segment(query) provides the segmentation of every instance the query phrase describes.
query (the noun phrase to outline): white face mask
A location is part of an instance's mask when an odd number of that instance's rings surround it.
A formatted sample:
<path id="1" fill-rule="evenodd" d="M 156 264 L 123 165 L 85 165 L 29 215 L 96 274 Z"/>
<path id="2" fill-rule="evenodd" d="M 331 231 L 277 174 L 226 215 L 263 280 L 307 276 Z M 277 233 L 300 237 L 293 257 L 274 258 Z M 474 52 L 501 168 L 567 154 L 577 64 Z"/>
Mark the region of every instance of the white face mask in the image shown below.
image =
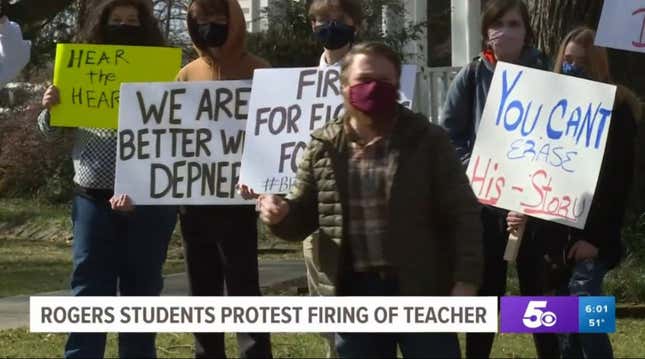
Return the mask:
<path id="1" fill-rule="evenodd" d="M 525 34 L 525 30 L 522 28 L 513 28 L 504 26 L 497 28 L 488 30 L 488 44 L 495 54 L 496 58 L 503 61 L 510 61 L 518 59 L 524 46 Z"/>

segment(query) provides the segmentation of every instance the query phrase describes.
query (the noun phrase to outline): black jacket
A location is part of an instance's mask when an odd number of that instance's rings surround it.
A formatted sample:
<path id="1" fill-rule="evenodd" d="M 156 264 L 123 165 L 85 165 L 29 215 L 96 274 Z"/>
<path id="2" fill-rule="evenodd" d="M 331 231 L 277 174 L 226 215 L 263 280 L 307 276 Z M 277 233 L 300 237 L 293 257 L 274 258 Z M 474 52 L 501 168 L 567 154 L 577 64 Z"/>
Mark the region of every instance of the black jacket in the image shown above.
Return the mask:
<path id="1" fill-rule="evenodd" d="M 566 256 L 569 249 L 576 241 L 583 240 L 591 243 L 599 249 L 599 258 L 603 259 L 610 267 L 614 267 L 620 260 L 624 251 L 621 238 L 621 231 L 632 184 L 635 152 L 636 123 L 635 114 L 629 102 L 622 100 L 615 106 L 611 121 L 607 142 L 595 193 L 585 228 L 581 230 L 554 223 L 532 218 L 530 228 L 534 236 L 544 241 L 547 253 L 556 264 L 567 264 Z"/>

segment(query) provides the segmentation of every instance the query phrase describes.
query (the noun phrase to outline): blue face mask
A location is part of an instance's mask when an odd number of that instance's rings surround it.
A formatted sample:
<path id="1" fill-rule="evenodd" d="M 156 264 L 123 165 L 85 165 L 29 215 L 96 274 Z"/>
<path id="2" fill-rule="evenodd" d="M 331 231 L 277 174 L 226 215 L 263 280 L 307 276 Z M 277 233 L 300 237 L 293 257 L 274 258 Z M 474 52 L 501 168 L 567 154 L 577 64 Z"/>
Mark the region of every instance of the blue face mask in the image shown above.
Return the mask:
<path id="1" fill-rule="evenodd" d="M 589 77 L 588 76 L 582 67 L 577 66 L 574 64 L 566 62 L 562 62 L 562 68 L 561 70 L 562 74 L 568 75 L 580 78 L 588 79 Z"/>

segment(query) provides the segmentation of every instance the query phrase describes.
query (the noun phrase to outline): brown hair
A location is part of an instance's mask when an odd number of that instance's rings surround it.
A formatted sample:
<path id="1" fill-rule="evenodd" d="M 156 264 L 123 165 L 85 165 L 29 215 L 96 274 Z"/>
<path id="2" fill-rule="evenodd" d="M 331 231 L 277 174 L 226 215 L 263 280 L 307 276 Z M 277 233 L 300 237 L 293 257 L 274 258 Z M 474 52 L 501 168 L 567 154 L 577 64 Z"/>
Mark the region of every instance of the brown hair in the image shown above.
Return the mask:
<path id="1" fill-rule="evenodd" d="M 339 10 L 348 15 L 353 21 L 355 26 L 358 27 L 362 24 L 364 17 L 363 9 L 361 0 L 311 0 L 308 13 L 311 21 L 315 20 L 316 17 L 322 17 L 326 15 L 330 12 L 335 9 Z"/>
<path id="2" fill-rule="evenodd" d="M 402 64 L 400 55 L 395 51 L 383 43 L 377 42 L 365 42 L 353 46 L 343 59 L 341 66 L 341 84 L 346 85 L 348 82 L 347 70 L 351 67 L 355 56 L 360 54 L 381 56 L 389 61 L 396 68 L 397 82 L 401 75 Z"/>
<path id="3" fill-rule="evenodd" d="M 202 12 L 211 15 L 217 14 L 218 15 L 225 15 L 230 22 L 229 4 L 227 0 L 192 0 L 188 8 L 187 17 L 187 26 L 189 34 L 194 46 L 199 54 L 204 56 L 210 64 L 216 62 L 212 55 L 208 50 L 208 46 L 199 41 L 200 37 L 198 33 L 198 26 L 196 18 L 197 7 Z"/>
<path id="4" fill-rule="evenodd" d="M 488 2 L 482 15 L 481 32 L 483 43 L 483 48 L 488 48 L 488 30 L 509 11 L 517 9 L 519 12 L 524 24 L 526 34 L 525 37 L 525 46 L 529 46 L 533 44 L 535 38 L 534 33 L 531 27 L 529 13 L 527 5 L 521 0 L 493 0 Z"/>
<path id="5" fill-rule="evenodd" d="M 554 72 L 561 73 L 562 64 L 564 60 L 565 51 L 568 44 L 573 42 L 586 49 L 586 59 L 585 70 L 592 80 L 603 82 L 610 83 L 609 63 L 606 49 L 602 47 L 598 47 L 594 45 L 595 31 L 587 27 L 582 26 L 576 28 L 567 34 L 561 44 L 554 65 Z"/>
<path id="6" fill-rule="evenodd" d="M 105 28 L 108 22 L 110 14 L 116 7 L 123 6 L 130 6 L 136 8 L 138 12 L 139 21 L 145 33 L 145 43 L 140 45 L 153 46 L 165 46 L 165 41 L 148 1 L 136 0 L 105 0 L 99 5 L 98 10 L 94 12 L 85 29 L 77 39 L 81 42 L 100 44 L 105 43 Z"/>

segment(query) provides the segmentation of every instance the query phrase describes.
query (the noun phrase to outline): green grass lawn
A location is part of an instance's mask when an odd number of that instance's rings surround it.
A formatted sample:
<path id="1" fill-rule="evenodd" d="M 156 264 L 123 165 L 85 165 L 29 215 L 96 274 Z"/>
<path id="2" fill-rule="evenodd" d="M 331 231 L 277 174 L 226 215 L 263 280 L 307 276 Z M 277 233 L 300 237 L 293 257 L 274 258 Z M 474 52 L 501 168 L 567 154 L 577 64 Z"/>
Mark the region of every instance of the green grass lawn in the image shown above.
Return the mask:
<path id="1" fill-rule="evenodd" d="M 69 278 L 72 267 L 71 241 L 67 238 L 57 238 L 53 240 L 32 240 L 30 232 L 42 230 L 51 231 L 54 235 L 58 233 L 69 233 L 71 226 L 70 205 L 48 205 L 37 201 L 10 199 L 0 199 L 0 228 L 4 228 L 4 232 L 0 232 L 0 297 L 18 295 L 23 295 L 60 290 L 69 288 Z M 168 256 L 164 269 L 166 274 L 184 271 L 183 257 L 180 236 L 176 232 L 169 247 Z M 23 233 L 17 233 L 23 224 L 29 224 L 30 228 L 25 229 Z M 8 238 L 1 233 L 15 234 Z"/>
<path id="2" fill-rule="evenodd" d="M 59 290 L 67 288 L 71 266 L 71 242 L 64 240 L 31 240 L 27 238 L 2 237 L 2 228 L 34 222 L 44 228 L 52 226 L 69 227 L 69 206 L 49 206 L 30 201 L 0 200 L 0 296 L 22 295 Z M 0 331 L 0 357 L 61 357 L 65 338 L 65 334 L 33 334 L 24 329 Z M 274 357 L 321 357 L 325 355 L 325 344 L 319 335 L 312 334 L 275 334 L 272 338 Z M 617 326 L 618 332 L 612 336 L 616 357 L 645 357 L 645 320 L 619 319 Z M 625 297 L 645 298 L 645 268 L 639 262 L 629 261 L 610 276 L 606 288 L 612 293 L 625 293 Z M 493 350 L 493 357 L 515 358 L 520 357 L 535 357 L 535 351 L 530 335 L 499 335 Z M 158 355 L 163 358 L 193 357 L 192 335 L 186 333 L 176 334 L 160 334 L 157 341 Z M 277 242 L 279 246 L 273 250 L 264 250 L 261 255 L 261 260 L 274 260 L 303 258 L 300 245 Z M 176 230 L 169 249 L 168 258 L 164 270 L 165 274 L 180 272 L 184 269 L 180 236 Z M 227 351 L 230 357 L 238 356 L 234 335 L 226 335 Z M 509 293 L 517 295 L 517 280 L 514 268 L 509 268 Z M 113 358 L 117 355 L 115 334 L 110 334 L 106 355 Z M 271 295 L 287 294 L 295 295 L 291 289 L 267 291 Z M 261 243 L 271 249 L 270 240 Z"/>
<path id="3" fill-rule="evenodd" d="M 12 239 L 0 238 L 0 297 L 18 295 L 23 295 L 60 290 L 69 288 L 69 278 L 72 267 L 71 260 L 71 243 L 67 242 L 33 241 L 21 239 Z M 168 253 L 168 257 L 164 269 L 165 274 L 182 272 L 184 268 L 183 258 L 178 238 L 175 237 Z"/>
<path id="4" fill-rule="evenodd" d="M 0 331 L 0 355 L 6 357 L 61 357 L 66 336 L 62 334 L 51 334 L 29 333 L 27 329 L 17 329 L 13 330 Z M 325 343 L 320 336 L 313 334 L 274 334 L 272 337 L 273 353 L 276 358 L 306 358 L 325 357 Z M 611 336 L 616 358 L 636 358 L 645 356 L 645 324 L 645 320 L 623 319 L 617 322 L 617 332 Z M 509 358 L 515 358 L 536 357 L 531 335 L 499 334 L 493 349 L 492 357 Z M 158 354 L 160 358 L 193 358 L 192 335 L 185 333 L 178 334 L 170 333 L 159 334 L 157 341 Z M 226 337 L 227 354 L 231 357 L 237 357 L 237 349 L 234 335 L 228 333 Z M 116 334 L 109 334 L 106 357 L 117 357 Z M 460 334 L 463 352 L 464 336 Z"/>
<path id="5" fill-rule="evenodd" d="M 0 199 L 0 297 L 31 294 L 61 290 L 69 287 L 69 278 L 72 267 L 71 241 L 66 238 L 57 238 L 53 240 L 33 240 L 30 235 L 31 231 L 52 230 L 56 233 L 69 233 L 71 226 L 69 205 L 46 205 L 37 201 L 8 199 Z M 259 258 L 264 261 L 303 258 L 300 244 L 273 240 L 262 242 L 262 247 L 269 247 L 276 243 L 278 248 L 262 250 Z M 165 274 L 184 272 L 184 262 L 179 225 L 178 223 L 170 244 L 164 269 Z M 13 228 L 19 228 L 27 222 L 31 227 L 18 236 L 6 237 L 2 233 L 14 233 Z"/>

